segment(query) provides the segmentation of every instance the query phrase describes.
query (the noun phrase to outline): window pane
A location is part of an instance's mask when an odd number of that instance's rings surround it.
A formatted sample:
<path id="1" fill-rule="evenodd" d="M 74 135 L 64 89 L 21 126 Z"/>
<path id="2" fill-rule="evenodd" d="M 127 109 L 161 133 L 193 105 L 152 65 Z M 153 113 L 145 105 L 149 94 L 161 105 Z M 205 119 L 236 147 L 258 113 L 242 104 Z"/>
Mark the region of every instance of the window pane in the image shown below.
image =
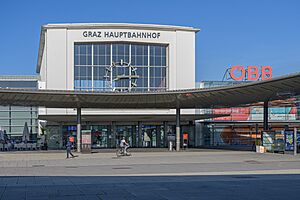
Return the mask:
<path id="1" fill-rule="evenodd" d="M 162 58 L 161 62 L 162 66 L 166 66 L 167 65 L 166 61 L 166 57 L 162 57 Z"/>
<path id="2" fill-rule="evenodd" d="M 31 107 L 27 107 L 17 106 L 11 106 L 11 110 L 14 111 L 30 111 L 31 109 Z"/>
<path id="3" fill-rule="evenodd" d="M 9 112 L 1 111 L 0 114 L 0 118 L 8 118 L 9 116 Z"/>
<path id="4" fill-rule="evenodd" d="M 12 126 L 24 126 L 26 121 L 28 126 L 29 124 L 30 126 L 30 119 L 13 119 L 11 120 Z"/>
<path id="5" fill-rule="evenodd" d="M 9 124 L 9 120 L 7 119 L 0 119 L 0 126 L 8 126 Z"/>
<path id="6" fill-rule="evenodd" d="M 11 112 L 11 117 L 14 118 L 31 118 L 31 112 Z"/>
<path id="7" fill-rule="evenodd" d="M 8 111 L 9 110 L 9 106 L 0 106 L 0 111 Z"/>

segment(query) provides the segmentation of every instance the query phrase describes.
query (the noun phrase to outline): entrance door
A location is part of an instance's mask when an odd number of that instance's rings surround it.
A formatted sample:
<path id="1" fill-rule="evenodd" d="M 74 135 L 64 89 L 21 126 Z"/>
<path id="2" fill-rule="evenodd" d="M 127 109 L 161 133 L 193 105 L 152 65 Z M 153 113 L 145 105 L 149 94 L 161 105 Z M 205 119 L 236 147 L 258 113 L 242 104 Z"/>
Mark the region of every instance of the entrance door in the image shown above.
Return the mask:
<path id="1" fill-rule="evenodd" d="M 155 125 L 145 125 L 143 128 L 143 147 L 156 147 L 156 142 L 157 138 L 156 127 Z"/>
<path id="2" fill-rule="evenodd" d="M 111 135 L 110 126 L 106 125 L 91 125 L 92 144 L 92 148 L 109 148 L 111 143 Z"/>
<path id="3" fill-rule="evenodd" d="M 117 125 L 116 128 L 116 141 L 119 146 L 122 137 L 125 137 L 125 139 L 129 144 L 132 147 L 136 147 L 137 144 L 135 143 L 137 142 L 136 137 L 137 137 L 136 132 L 136 126 L 134 125 Z"/>

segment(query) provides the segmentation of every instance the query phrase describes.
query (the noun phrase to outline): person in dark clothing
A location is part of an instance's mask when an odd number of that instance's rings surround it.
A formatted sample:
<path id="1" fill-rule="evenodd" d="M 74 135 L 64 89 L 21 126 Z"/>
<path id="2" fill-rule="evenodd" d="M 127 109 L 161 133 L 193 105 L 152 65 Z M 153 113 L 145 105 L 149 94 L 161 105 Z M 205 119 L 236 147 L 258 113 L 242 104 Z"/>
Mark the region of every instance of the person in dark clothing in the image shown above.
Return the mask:
<path id="1" fill-rule="evenodd" d="M 66 159 L 67 157 L 68 159 L 70 154 L 72 157 L 72 158 L 76 157 L 72 154 L 71 150 L 72 146 L 72 144 L 69 140 L 66 145 L 67 155 Z"/>

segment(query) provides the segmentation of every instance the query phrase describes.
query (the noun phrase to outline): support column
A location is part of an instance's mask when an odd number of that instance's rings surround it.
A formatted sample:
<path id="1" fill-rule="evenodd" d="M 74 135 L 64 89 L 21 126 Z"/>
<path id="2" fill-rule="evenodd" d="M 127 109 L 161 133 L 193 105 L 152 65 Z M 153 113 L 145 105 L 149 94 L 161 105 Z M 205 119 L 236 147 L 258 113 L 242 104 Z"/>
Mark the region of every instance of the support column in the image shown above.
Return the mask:
<path id="1" fill-rule="evenodd" d="M 168 126 L 167 122 L 163 122 L 164 130 L 164 143 L 163 141 L 164 145 L 163 147 L 167 147 L 168 145 L 168 140 L 167 142 L 168 134 Z"/>
<path id="2" fill-rule="evenodd" d="M 189 127 L 188 140 L 187 142 L 188 146 L 186 147 L 192 147 L 190 146 L 195 147 L 195 126 L 193 121 L 189 121 Z"/>
<path id="3" fill-rule="evenodd" d="M 265 103 L 264 101 L 264 105 L 263 120 L 264 130 L 269 130 L 268 121 L 268 101 L 266 101 Z"/>
<path id="4" fill-rule="evenodd" d="M 255 145 L 259 145 L 256 143 L 258 142 L 258 138 L 259 126 L 257 122 L 255 125 L 255 134 L 256 132 L 255 141 Z"/>
<path id="5" fill-rule="evenodd" d="M 294 139 L 293 137 L 294 141 L 293 139 L 294 143 L 293 142 L 294 149 L 294 155 L 297 155 L 297 129 L 295 126 L 294 131 Z"/>
<path id="6" fill-rule="evenodd" d="M 264 106 L 263 111 L 264 109 L 263 114 L 263 130 L 268 130 L 269 130 L 268 121 L 268 101 L 266 101 L 265 103 L 264 101 Z M 263 147 L 263 131 L 261 133 L 261 144 Z"/>
<path id="7" fill-rule="evenodd" d="M 142 147 L 142 123 L 140 122 L 138 122 L 138 147 Z"/>
<path id="8" fill-rule="evenodd" d="M 131 137 L 131 141 L 130 145 L 133 147 L 135 147 L 134 140 L 135 142 L 134 135 L 135 137 L 134 133 L 134 129 L 135 127 L 133 124 L 131 127 L 131 131 L 130 135 Z"/>
<path id="9" fill-rule="evenodd" d="M 116 122 L 112 122 L 111 133 L 112 131 L 111 135 L 112 133 L 112 143 L 111 145 L 114 149 L 116 146 Z"/>
<path id="10" fill-rule="evenodd" d="M 212 124 L 212 130 L 211 141 L 211 145 L 214 146 L 215 146 L 215 126 L 216 125 Z"/>
<path id="11" fill-rule="evenodd" d="M 180 108 L 176 108 L 176 151 L 179 151 L 180 149 Z"/>
<path id="12" fill-rule="evenodd" d="M 77 152 L 79 152 L 80 154 L 81 150 L 81 108 L 77 108 Z"/>
<path id="13" fill-rule="evenodd" d="M 161 127 L 162 126 L 158 125 L 156 127 L 156 147 L 160 148 L 161 146 Z"/>
<path id="14" fill-rule="evenodd" d="M 63 132 L 63 126 L 61 121 L 59 124 L 59 130 L 60 136 L 59 141 L 60 139 L 59 144 L 59 149 L 64 149 L 63 144 L 64 143 L 63 138 L 64 138 L 63 135 L 64 137 Z M 67 142 L 66 140 L 65 142 Z M 68 138 L 67 139 L 68 141 Z"/>

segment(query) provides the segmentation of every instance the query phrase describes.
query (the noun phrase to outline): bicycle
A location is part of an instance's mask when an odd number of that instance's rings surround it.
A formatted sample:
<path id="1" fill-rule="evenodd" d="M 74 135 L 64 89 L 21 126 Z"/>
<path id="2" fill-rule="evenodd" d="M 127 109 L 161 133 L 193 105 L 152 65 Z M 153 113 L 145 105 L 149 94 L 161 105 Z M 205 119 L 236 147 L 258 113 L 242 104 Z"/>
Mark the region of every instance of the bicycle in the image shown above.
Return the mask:
<path id="1" fill-rule="evenodd" d="M 125 148 L 118 147 L 116 151 L 116 153 L 117 157 L 126 156 L 131 156 L 131 153 L 129 153 L 128 148 L 126 153 L 124 152 Z"/>

